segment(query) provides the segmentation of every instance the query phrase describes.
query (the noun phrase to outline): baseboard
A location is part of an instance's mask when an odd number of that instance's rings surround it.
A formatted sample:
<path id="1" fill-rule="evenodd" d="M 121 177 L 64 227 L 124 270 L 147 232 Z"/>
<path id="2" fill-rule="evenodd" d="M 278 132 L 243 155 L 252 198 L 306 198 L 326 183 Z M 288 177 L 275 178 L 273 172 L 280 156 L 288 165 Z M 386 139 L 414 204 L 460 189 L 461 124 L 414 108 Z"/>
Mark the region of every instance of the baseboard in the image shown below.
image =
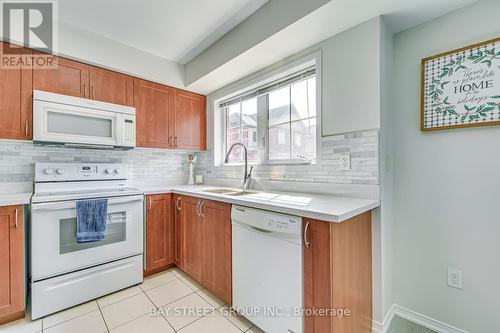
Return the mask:
<path id="1" fill-rule="evenodd" d="M 373 333 L 387 333 L 394 317 L 395 316 L 402 318 L 426 328 L 434 331 L 438 333 L 470 333 L 468 332 L 437 320 L 430 317 L 405 308 L 396 304 L 393 304 L 386 315 L 382 324 L 373 320 Z"/>

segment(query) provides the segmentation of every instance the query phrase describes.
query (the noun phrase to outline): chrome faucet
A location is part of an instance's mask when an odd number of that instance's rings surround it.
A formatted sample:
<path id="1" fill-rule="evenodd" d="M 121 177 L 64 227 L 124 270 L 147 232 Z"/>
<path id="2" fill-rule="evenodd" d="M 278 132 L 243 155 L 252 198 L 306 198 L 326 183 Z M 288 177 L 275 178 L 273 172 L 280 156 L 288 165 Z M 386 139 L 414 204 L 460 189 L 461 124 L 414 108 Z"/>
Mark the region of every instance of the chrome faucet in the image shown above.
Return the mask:
<path id="1" fill-rule="evenodd" d="M 253 166 L 251 167 L 249 173 L 248 170 L 248 153 L 247 148 L 244 144 L 237 142 L 239 143 L 234 143 L 229 149 L 225 157 L 225 163 L 228 163 L 230 153 L 231 153 L 234 147 L 238 145 L 243 147 L 244 151 L 244 172 L 242 190 L 245 191 L 249 189 L 250 188 L 252 176 Z"/>

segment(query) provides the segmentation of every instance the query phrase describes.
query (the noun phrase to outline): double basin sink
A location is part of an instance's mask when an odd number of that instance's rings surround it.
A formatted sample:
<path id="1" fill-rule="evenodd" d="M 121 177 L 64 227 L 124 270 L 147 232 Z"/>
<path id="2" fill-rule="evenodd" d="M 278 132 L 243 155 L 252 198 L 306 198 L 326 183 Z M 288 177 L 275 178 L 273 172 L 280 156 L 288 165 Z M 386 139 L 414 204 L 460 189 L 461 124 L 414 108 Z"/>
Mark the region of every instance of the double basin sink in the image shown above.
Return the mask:
<path id="1" fill-rule="evenodd" d="M 214 188 L 216 189 L 211 189 L 201 190 L 201 192 L 211 193 L 216 194 L 222 194 L 232 196 L 242 196 L 255 194 L 262 193 L 257 191 L 243 190 L 228 188 Z"/>

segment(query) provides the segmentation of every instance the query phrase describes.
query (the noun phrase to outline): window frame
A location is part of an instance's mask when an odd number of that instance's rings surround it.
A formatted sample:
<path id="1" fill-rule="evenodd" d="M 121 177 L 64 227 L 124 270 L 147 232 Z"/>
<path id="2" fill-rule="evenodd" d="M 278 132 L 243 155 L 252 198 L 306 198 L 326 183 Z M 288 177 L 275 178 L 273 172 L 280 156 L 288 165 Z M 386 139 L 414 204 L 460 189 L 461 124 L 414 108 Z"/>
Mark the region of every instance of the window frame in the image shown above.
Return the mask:
<path id="1" fill-rule="evenodd" d="M 291 61 L 282 66 L 249 80 L 241 80 L 251 82 L 238 84 L 239 89 L 231 93 L 227 92 L 213 98 L 213 112 L 220 114 L 214 116 L 214 144 L 218 141 L 222 139 L 222 144 L 218 150 L 214 145 L 214 167 L 229 168 L 243 165 L 244 161 L 240 162 L 225 163 L 224 159 L 228 148 L 227 143 L 227 118 L 228 106 L 223 110 L 219 109 L 219 105 L 221 101 L 227 100 L 244 92 L 264 86 L 272 82 L 277 81 L 293 74 L 314 66 L 315 70 L 316 88 L 316 159 L 311 162 L 306 160 L 298 159 L 269 160 L 269 133 L 268 129 L 269 125 L 268 93 L 256 97 L 257 99 L 257 108 L 265 107 L 266 112 L 257 112 L 257 161 L 248 162 L 249 165 L 258 166 L 287 166 L 302 165 L 317 166 L 321 164 L 321 139 L 322 135 L 321 116 L 321 98 L 322 94 L 321 83 L 321 49 L 297 60 Z"/>

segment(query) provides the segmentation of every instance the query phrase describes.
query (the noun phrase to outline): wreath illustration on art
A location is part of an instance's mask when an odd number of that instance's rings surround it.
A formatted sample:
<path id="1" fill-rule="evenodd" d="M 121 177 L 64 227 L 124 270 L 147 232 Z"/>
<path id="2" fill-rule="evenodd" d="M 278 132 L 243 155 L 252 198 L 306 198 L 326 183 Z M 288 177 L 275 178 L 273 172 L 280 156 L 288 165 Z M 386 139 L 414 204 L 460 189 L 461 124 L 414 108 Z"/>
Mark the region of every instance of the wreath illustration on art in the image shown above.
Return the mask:
<path id="1" fill-rule="evenodd" d="M 494 48 L 487 50 L 479 50 L 472 52 L 469 56 L 461 55 L 457 56 L 456 59 L 450 61 L 443 66 L 437 78 L 432 78 L 428 93 L 431 98 L 432 103 L 431 105 L 432 111 L 443 116 L 451 116 L 455 117 L 462 123 L 475 121 L 487 118 L 490 113 L 496 109 L 500 110 L 500 95 L 491 96 L 481 104 L 476 106 L 464 104 L 465 112 L 457 112 L 456 105 L 449 102 L 449 97 L 443 95 L 445 86 L 451 83 L 449 79 L 453 74 L 461 70 L 467 70 L 467 60 L 476 65 L 480 64 L 489 69 L 496 66 L 500 69 L 500 65 L 496 65 L 496 59 L 500 61 L 500 51 L 496 52 Z"/>

